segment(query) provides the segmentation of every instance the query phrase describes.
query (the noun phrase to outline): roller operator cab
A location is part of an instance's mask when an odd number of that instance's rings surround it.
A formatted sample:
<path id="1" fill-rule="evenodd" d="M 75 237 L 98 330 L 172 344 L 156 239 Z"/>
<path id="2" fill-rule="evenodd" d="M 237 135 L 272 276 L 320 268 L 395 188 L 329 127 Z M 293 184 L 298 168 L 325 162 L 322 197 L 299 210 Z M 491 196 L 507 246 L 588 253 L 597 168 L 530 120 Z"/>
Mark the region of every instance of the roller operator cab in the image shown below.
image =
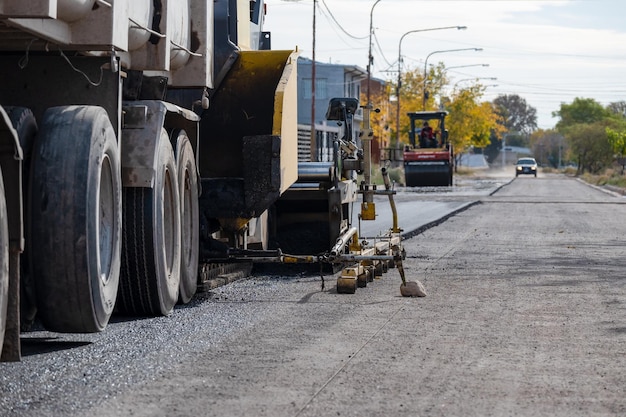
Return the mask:
<path id="1" fill-rule="evenodd" d="M 434 111 L 432 112 L 413 112 L 407 113 L 410 119 L 409 141 L 411 145 L 406 145 L 403 153 L 405 181 L 407 186 L 411 187 L 420 186 L 451 186 L 453 182 L 454 154 L 445 125 L 446 111 Z"/>
<path id="2" fill-rule="evenodd" d="M 199 262 L 210 262 L 231 247 L 265 246 L 268 239 L 267 210 L 297 179 L 296 55 L 291 51 L 267 51 L 270 35 L 262 31 L 264 9 L 263 0 L 4 0 L 0 2 L 0 142 L 0 350 L 3 360 L 20 360 L 19 333 L 37 317 L 48 330 L 74 333 L 103 331 L 113 311 L 139 316 L 171 314 L 175 304 L 189 302 L 197 288 Z"/>

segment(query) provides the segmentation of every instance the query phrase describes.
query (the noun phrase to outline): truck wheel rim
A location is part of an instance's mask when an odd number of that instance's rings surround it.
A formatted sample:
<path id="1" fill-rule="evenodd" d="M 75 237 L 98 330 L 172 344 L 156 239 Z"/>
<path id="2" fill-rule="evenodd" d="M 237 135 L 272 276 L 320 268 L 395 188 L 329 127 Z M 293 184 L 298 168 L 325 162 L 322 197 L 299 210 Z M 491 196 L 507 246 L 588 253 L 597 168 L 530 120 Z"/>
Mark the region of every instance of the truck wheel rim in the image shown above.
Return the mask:
<path id="1" fill-rule="evenodd" d="M 99 202 L 99 222 L 98 226 L 100 265 L 100 278 L 103 284 L 106 285 L 111 275 L 111 263 L 115 249 L 114 244 L 114 239 L 116 223 L 115 220 L 116 212 L 114 183 L 112 175 L 112 168 L 110 158 L 105 154 L 101 168 L 101 177 L 99 191 L 100 195 Z"/>

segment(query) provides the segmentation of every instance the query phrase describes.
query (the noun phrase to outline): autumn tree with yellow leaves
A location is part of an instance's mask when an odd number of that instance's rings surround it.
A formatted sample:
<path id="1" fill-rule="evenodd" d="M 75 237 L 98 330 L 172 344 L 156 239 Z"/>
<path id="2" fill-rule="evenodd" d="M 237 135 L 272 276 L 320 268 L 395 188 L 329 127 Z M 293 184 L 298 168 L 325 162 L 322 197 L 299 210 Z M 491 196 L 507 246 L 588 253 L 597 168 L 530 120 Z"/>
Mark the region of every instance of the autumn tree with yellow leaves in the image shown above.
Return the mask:
<path id="1" fill-rule="evenodd" d="M 401 76 L 400 91 L 399 136 L 396 131 L 397 104 L 395 97 L 397 90 L 397 82 L 389 81 L 384 89 L 372 90 L 371 99 L 373 107 L 380 109 L 380 113 L 372 113 L 371 124 L 375 137 L 381 138 L 380 145 L 384 148 L 394 147 L 400 149 L 409 142 L 408 133 L 411 124 L 407 112 L 426 111 L 442 109 L 449 113 L 446 122 L 450 140 L 455 148 L 455 153 L 460 154 L 472 147 L 483 148 L 489 144 L 492 133 L 497 137 L 505 131 L 500 120 L 491 103 L 481 101 L 485 87 L 479 84 L 453 91 L 449 96 L 444 93 L 449 85 L 445 66 L 441 61 L 438 65 L 430 67 L 424 79 L 424 73 L 417 68 L 404 70 Z M 361 97 L 362 103 L 366 102 L 365 97 Z M 398 137 L 400 144 L 395 144 Z M 427 91 L 426 98 L 423 91 Z"/>
<path id="2" fill-rule="evenodd" d="M 434 98 L 439 95 L 442 88 L 448 81 L 445 75 L 445 68 L 441 62 L 438 66 L 432 67 L 427 75 L 426 82 L 424 82 L 424 74 L 417 68 L 404 70 L 401 76 L 400 88 L 399 135 L 396 131 L 397 113 L 397 103 L 395 100 L 398 89 L 397 82 L 389 81 L 389 96 L 392 100 L 389 107 L 389 114 L 387 118 L 389 122 L 389 134 L 392 144 L 396 144 L 396 138 L 399 138 L 399 145 L 409 144 L 408 132 L 410 127 L 410 120 L 406 113 L 424 110 L 423 99 L 424 89 L 425 85 L 429 93 L 429 98 L 426 102 L 426 108 L 428 109 L 434 106 Z"/>
<path id="3" fill-rule="evenodd" d="M 450 140 L 454 147 L 457 154 L 463 153 L 473 147 L 478 148 L 484 148 L 490 144 L 492 133 L 499 137 L 505 130 L 493 106 L 490 102 L 481 101 L 485 87 L 480 84 L 476 84 L 469 87 L 454 91 L 447 101 L 446 105 L 446 109 L 449 113 L 446 124 L 448 128 Z"/>
<path id="4" fill-rule="evenodd" d="M 389 129 L 392 122 L 390 118 L 392 114 L 391 108 L 392 104 L 389 99 L 391 92 L 391 87 L 389 83 L 371 83 L 370 99 L 372 107 L 370 115 L 370 126 L 373 132 L 374 139 L 380 148 L 388 148 L 390 145 L 390 138 Z M 360 101 L 362 105 L 367 105 L 367 89 L 362 89 Z"/>

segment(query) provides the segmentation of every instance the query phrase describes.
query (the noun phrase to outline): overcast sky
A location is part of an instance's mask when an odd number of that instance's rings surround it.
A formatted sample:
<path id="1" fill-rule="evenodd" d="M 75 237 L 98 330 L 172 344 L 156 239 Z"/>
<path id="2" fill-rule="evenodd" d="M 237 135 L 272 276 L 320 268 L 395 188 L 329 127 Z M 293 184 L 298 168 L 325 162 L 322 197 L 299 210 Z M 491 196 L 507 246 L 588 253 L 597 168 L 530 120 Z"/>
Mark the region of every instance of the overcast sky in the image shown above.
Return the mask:
<path id="1" fill-rule="evenodd" d="M 482 47 L 482 51 L 437 52 L 428 58 L 428 66 L 443 62 L 449 69 L 448 74 L 452 84 L 472 83 L 468 79 L 483 78 L 478 81 L 487 87 L 484 99 L 489 101 L 501 94 L 518 94 L 537 110 L 539 128 L 552 128 L 558 120 L 550 115 L 563 103 L 571 103 L 575 97 L 592 98 L 604 105 L 617 101 L 626 101 L 626 0 L 581 0 L 559 1 L 535 0 L 381 0 L 373 9 L 374 35 L 372 45 L 374 61 L 372 76 L 382 79 L 396 79 L 400 37 L 408 31 L 453 26 L 467 26 L 466 30 L 449 29 L 417 32 L 405 36 L 401 47 L 403 70 L 416 68 L 423 72 L 426 57 L 433 52 Z M 366 70 L 367 65 L 370 13 L 376 0 L 317 0 L 315 61 L 356 65 Z M 312 58 L 313 0 L 266 0 L 267 10 L 265 29 L 272 33 L 272 49 L 299 49 L 303 57 Z M 450 67 L 472 65 L 462 68 Z"/>

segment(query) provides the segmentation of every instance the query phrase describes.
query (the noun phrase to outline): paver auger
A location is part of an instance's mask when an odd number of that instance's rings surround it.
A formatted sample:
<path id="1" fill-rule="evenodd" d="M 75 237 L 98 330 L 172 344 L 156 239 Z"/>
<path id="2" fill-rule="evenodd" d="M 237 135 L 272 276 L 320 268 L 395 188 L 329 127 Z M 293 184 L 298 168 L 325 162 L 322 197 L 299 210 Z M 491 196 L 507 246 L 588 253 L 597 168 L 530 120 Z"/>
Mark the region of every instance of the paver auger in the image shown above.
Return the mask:
<path id="1" fill-rule="evenodd" d="M 370 126 L 371 106 L 363 106 L 363 127 L 360 134 L 362 148 L 358 148 L 353 136 L 354 116 L 360 104 L 356 98 L 335 98 L 330 101 L 326 119 L 337 121 L 340 126 L 344 126 L 344 136 L 334 142 L 333 162 L 310 162 L 300 163 L 298 181 L 289 188 L 276 203 L 274 216 L 276 224 L 276 249 L 263 251 L 239 250 L 229 250 L 229 261 L 251 261 L 257 263 L 311 264 L 330 265 L 335 273 L 338 266 L 344 266 L 337 280 L 337 293 L 355 293 L 357 287 L 364 287 L 391 267 L 396 266 L 402 280 L 400 290 L 403 297 L 421 297 L 426 295 L 422 283 L 406 280 L 402 262 L 405 257 L 394 199 L 395 194 L 386 168 L 381 168 L 385 187 L 383 191 L 371 183 L 371 142 L 374 136 Z M 357 202 L 359 193 L 363 196 L 358 220 L 370 221 L 376 218 L 374 195 L 387 195 L 392 209 L 393 227 L 380 236 L 360 238 L 359 229 L 352 224 L 352 206 Z M 363 181 L 357 186 L 357 174 L 363 174 Z"/>

